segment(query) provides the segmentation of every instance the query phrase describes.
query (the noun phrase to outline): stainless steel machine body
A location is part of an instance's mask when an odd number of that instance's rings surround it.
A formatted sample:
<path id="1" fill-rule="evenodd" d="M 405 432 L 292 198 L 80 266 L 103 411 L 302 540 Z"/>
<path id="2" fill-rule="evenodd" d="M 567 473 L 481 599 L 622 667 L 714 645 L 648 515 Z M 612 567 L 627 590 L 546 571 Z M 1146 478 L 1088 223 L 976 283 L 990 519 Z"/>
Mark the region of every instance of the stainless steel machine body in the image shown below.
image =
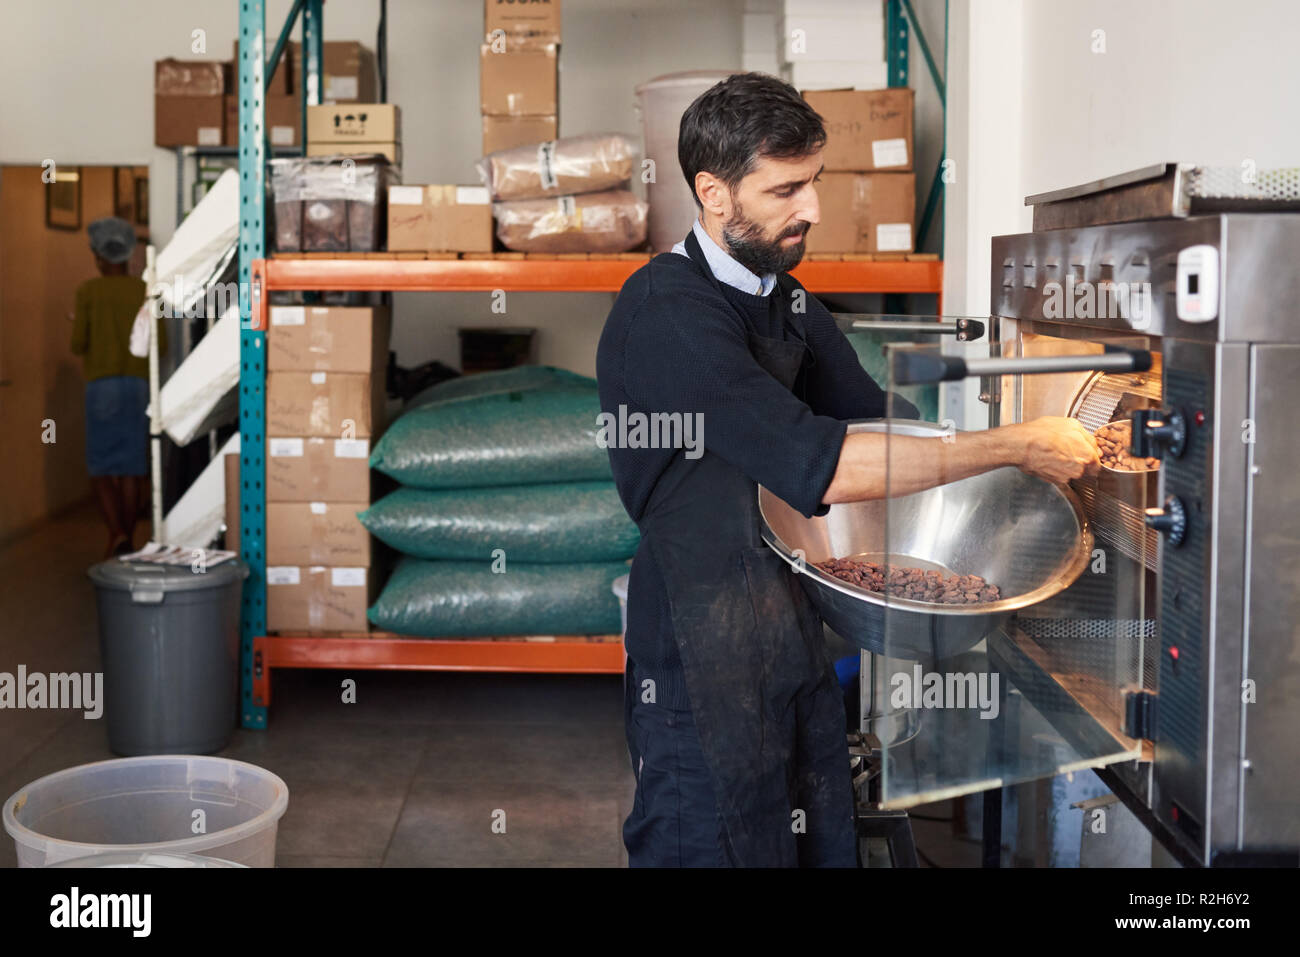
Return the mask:
<path id="1" fill-rule="evenodd" d="M 1156 355 L 1150 373 L 1130 376 L 1082 372 L 1035 389 L 1032 376 L 999 377 L 985 383 L 993 424 L 1030 420 L 1041 415 L 1072 415 L 1090 428 L 1133 415 L 1138 439 L 1161 459 L 1157 475 L 1117 484 L 1075 483 L 1098 543 L 1115 560 L 1138 568 L 1112 619 L 1091 624 L 1115 637 L 1113 657 L 1123 658 L 1126 639 L 1142 646 L 1132 666 L 1111 668 L 1070 653 L 1071 644 L 1087 642 L 1089 622 L 1047 606 L 1033 609 L 1009 623 L 1004 635 L 1021 650 L 1049 649 L 1043 668 L 1106 727 L 1144 741 L 1145 761 L 1122 764 L 1124 781 L 1195 860 L 1210 864 L 1223 853 L 1293 852 L 1300 847 L 1300 447 L 1292 433 L 1300 374 L 1300 214 L 1258 211 L 1067 227 L 993 238 L 991 355 L 1025 357 L 1104 349 L 1108 343 L 1141 342 Z M 1100 695 L 1079 693 L 1080 667 L 1102 689 Z M 1054 669 L 1053 661 L 1078 667 Z"/>

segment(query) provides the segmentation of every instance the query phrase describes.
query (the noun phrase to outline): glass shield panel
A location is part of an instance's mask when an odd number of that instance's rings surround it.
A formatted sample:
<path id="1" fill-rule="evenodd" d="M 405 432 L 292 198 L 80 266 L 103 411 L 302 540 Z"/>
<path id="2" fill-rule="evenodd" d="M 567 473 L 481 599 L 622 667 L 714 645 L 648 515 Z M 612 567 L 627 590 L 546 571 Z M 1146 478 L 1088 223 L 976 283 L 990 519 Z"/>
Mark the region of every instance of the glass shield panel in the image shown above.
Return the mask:
<path id="1" fill-rule="evenodd" d="M 1159 404 L 1159 374 L 1124 371 L 1130 351 L 1150 348 L 1145 339 L 1103 339 L 1060 330 L 1033 330 L 993 321 L 992 337 L 970 355 L 969 375 L 944 386 L 957 392 L 944 408 L 966 410 L 963 423 L 907 420 L 894 413 L 906 407 L 892 399 L 887 421 L 850 427 L 876 434 L 884 473 L 883 499 L 846 505 L 837 567 L 827 569 L 858 603 L 848 607 L 856 637 L 871 653 L 863 668 L 863 731 L 880 741 L 878 801 L 885 807 L 905 807 L 1141 756 L 1141 728 L 1132 725 L 1130 696 L 1142 690 L 1144 662 L 1156 636 L 1146 610 L 1153 584 L 1154 542 L 1143 521 L 1159 473 L 1128 455 L 1127 413 Z M 886 345 L 890 397 L 952 365 L 939 345 Z M 1089 453 L 1095 442 L 1106 463 L 1094 473 L 1071 477 L 1061 470 L 1066 449 Z M 1015 360 L 993 368 L 976 369 L 980 361 Z"/>

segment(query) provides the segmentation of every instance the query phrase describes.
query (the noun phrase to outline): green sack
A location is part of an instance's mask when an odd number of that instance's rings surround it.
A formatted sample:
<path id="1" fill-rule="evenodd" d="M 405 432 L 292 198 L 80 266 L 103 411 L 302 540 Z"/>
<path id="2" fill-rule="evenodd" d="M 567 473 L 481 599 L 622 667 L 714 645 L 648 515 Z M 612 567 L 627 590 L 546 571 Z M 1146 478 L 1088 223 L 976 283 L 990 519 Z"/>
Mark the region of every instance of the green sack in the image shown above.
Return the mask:
<path id="1" fill-rule="evenodd" d="M 523 365 L 504 370 L 469 374 L 438 383 L 422 391 L 407 402 L 404 411 L 436 402 L 461 399 L 496 393 L 562 386 L 596 388 L 596 381 L 569 371 L 549 366 Z"/>
<path id="2" fill-rule="evenodd" d="M 558 387 L 516 391 L 434 403 L 407 411 L 394 422 L 374 446 L 369 465 L 410 487 L 439 489 L 581 481 L 612 481 L 608 452 L 596 443 L 601 408 L 597 391 L 586 387 Z"/>
<path id="3" fill-rule="evenodd" d="M 560 563 L 613 561 L 632 557 L 639 541 L 639 531 L 627 514 L 612 482 L 586 482 L 455 490 L 400 489 L 379 500 L 359 515 L 362 524 L 377 538 L 404 554 L 427 559 L 492 560 L 495 549 L 502 549 L 507 561 Z"/>
<path id="4" fill-rule="evenodd" d="M 551 636 L 570 635 L 619 635 L 621 618 L 618 600 L 612 591 L 612 582 L 629 570 L 626 562 L 543 565 L 507 562 L 503 573 L 494 573 L 492 562 L 429 561 L 407 557 L 401 559 L 375 604 L 368 611 L 369 620 L 379 629 L 415 637 Z"/>

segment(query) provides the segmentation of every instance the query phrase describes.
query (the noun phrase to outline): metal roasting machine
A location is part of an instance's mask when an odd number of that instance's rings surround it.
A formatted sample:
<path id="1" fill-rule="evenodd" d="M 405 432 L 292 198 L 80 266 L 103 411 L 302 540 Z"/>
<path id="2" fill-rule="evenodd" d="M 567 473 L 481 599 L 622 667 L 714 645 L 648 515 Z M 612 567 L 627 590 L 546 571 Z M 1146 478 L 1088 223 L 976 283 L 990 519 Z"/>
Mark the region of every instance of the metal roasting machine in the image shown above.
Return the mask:
<path id="1" fill-rule="evenodd" d="M 866 764 L 878 834 L 897 824 L 900 808 L 1092 768 L 1173 857 L 1187 865 L 1297 863 L 1300 859 L 1300 497 L 1300 452 L 1291 417 L 1300 405 L 1300 170 L 1253 171 L 1161 164 L 1087 185 L 1032 197 L 1034 232 L 993 238 L 988 358 L 953 355 L 932 344 L 890 348 L 891 388 L 978 377 L 990 427 L 1062 415 L 1121 439 L 1142 468 L 1109 467 L 1060 491 L 1081 509 L 1081 528 L 1028 506 L 1029 490 L 1013 484 L 975 489 L 973 479 L 942 487 L 927 512 L 913 495 L 890 496 L 883 515 L 848 520 L 857 503 L 800 525 L 761 492 L 768 545 L 799 561 L 805 588 L 839 635 L 863 648 L 862 727 L 853 751 Z M 951 644 L 954 614 L 978 615 L 979 606 L 933 614 L 927 630 L 907 601 L 876 596 L 869 617 L 844 617 L 845 591 L 815 566 L 819 560 L 855 554 L 902 566 L 982 575 L 991 582 L 1039 582 L 1066 568 L 1069 580 L 1000 616 L 985 615 L 980 643 Z M 945 691 L 997 675 L 996 705 L 955 707 Z M 899 694 L 932 672 L 940 681 L 936 707 Z M 937 330 L 962 340 L 981 324 L 965 319 Z M 986 846 L 1000 819 L 985 800 Z M 982 535 L 1005 544 L 999 551 L 971 544 Z M 898 422 L 889 436 L 916 435 L 914 426 Z"/>

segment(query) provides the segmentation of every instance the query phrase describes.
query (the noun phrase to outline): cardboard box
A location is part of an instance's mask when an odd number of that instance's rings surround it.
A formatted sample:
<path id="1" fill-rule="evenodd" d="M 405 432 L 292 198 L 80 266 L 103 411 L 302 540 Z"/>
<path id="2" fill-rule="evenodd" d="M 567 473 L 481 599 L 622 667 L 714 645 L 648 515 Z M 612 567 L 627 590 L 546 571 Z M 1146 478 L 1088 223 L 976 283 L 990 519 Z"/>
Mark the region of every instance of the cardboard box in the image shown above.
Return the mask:
<path id="1" fill-rule="evenodd" d="M 375 594 L 374 582 L 377 578 L 368 567 L 286 566 L 268 566 L 266 570 L 267 596 L 267 627 L 270 632 L 314 633 L 331 632 L 368 632 L 367 610 Z"/>
<path id="2" fill-rule="evenodd" d="M 809 230 L 806 253 L 851 252 L 855 253 L 912 252 L 914 248 L 915 176 L 911 173 L 836 173 L 823 173 L 817 188 L 821 222 Z"/>
<path id="3" fill-rule="evenodd" d="M 425 186 L 395 185 L 388 188 L 388 251 L 435 251 L 488 252 L 492 250 L 493 223 L 490 199 L 486 186 L 429 185 Z"/>
<path id="4" fill-rule="evenodd" d="M 266 561 L 268 566 L 303 566 L 324 565 L 358 567 L 369 567 L 371 563 L 371 546 L 369 534 L 356 515 L 369 506 L 365 501 L 343 503 L 333 502 L 271 502 L 266 505 Z"/>
<path id="5" fill-rule="evenodd" d="M 393 104 L 357 103 L 356 104 L 307 106 L 307 141 L 313 144 L 327 143 L 346 146 L 355 143 L 401 142 L 400 108 Z"/>
<path id="6" fill-rule="evenodd" d="M 273 147 L 299 146 L 302 142 L 302 118 L 300 102 L 297 96 L 283 95 L 267 95 L 265 99 L 265 120 L 269 144 Z M 223 98 L 225 112 L 223 137 L 226 145 L 239 145 L 239 127 L 238 96 L 228 94 Z"/>
<path id="7" fill-rule="evenodd" d="M 368 439 L 339 439 L 288 437 L 272 437 L 267 439 L 266 478 L 266 500 L 270 502 L 351 501 L 371 501 L 370 473 L 368 462 L 371 447 Z"/>
<path id="8" fill-rule="evenodd" d="M 483 155 L 524 145 L 546 142 L 556 139 L 558 135 L 557 117 L 553 114 L 544 116 L 508 116 L 486 115 L 482 116 L 483 136 Z"/>
<path id="9" fill-rule="evenodd" d="M 372 51 L 356 41 L 325 41 L 322 45 L 322 104 L 372 102 L 377 97 L 377 61 Z M 300 42 L 290 41 L 272 78 L 269 93 L 287 95 L 301 93 L 304 77 L 302 51 Z M 238 63 L 238 41 L 235 41 L 234 61 Z"/>
<path id="10" fill-rule="evenodd" d="M 323 371 L 382 375 L 386 369 L 391 322 L 389 309 L 384 306 L 367 307 L 307 306 L 270 306 L 267 341 L 267 369 L 271 371 Z"/>
<path id="11" fill-rule="evenodd" d="M 224 146 L 225 109 L 222 95 L 181 95 L 155 94 L 155 145 L 162 147 L 191 146 Z"/>
<path id="12" fill-rule="evenodd" d="M 226 61 L 204 60 L 189 61 L 168 58 L 155 61 L 155 94 L 169 96 L 184 96 L 203 97 L 218 96 L 233 90 L 232 65 Z"/>
<path id="13" fill-rule="evenodd" d="M 561 0 L 485 0 L 484 11 L 485 36 L 490 36 L 495 30 L 502 30 L 509 36 L 517 38 L 531 38 L 540 43 L 559 43 L 561 38 Z"/>
<path id="14" fill-rule="evenodd" d="M 267 373 L 266 407 L 267 411 L 266 436 L 283 437 L 375 438 L 382 432 L 385 398 L 382 374 L 366 375 L 351 373 L 279 371 Z"/>
<path id="15" fill-rule="evenodd" d="M 402 159 L 402 149 L 400 143 L 389 142 L 369 143 L 371 142 L 342 144 L 325 142 L 327 143 L 308 143 L 305 155 L 309 157 L 363 155 L 381 154 L 395 167 L 400 168 Z"/>
<path id="16" fill-rule="evenodd" d="M 826 171 L 911 171 L 913 162 L 913 113 L 914 91 L 905 87 L 871 91 L 846 90 L 830 91 L 804 91 L 804 98 L 823 118 L 828 138 L 823 153 Z"/>
<path id="17" fill-rule="evenodd" d="M 495 45 L 482 44 L 480 77 L 481 109 L 482 114 L 551 116 L 557 114 L 557 48 L 553 43 L 534 48 L 508 42 L 500 52 L 494 52 Z"/>
<path id="18" fill-rule="evenodd" d="M 301 61 L 301 45 L 296 41 L 291 41 L 283 52 L 266 92 L 269 96 L 286 96 L 298 92 L 296 69 Z M 233 43 L 233 51 L 234 77 L 237 84 L 239 57 L 239 43 L 237 38 Z M 265 55 L 268 59 L 272 50 L 267 48 Z M 233 88 L 227 92 L 236 92 Z"/>

